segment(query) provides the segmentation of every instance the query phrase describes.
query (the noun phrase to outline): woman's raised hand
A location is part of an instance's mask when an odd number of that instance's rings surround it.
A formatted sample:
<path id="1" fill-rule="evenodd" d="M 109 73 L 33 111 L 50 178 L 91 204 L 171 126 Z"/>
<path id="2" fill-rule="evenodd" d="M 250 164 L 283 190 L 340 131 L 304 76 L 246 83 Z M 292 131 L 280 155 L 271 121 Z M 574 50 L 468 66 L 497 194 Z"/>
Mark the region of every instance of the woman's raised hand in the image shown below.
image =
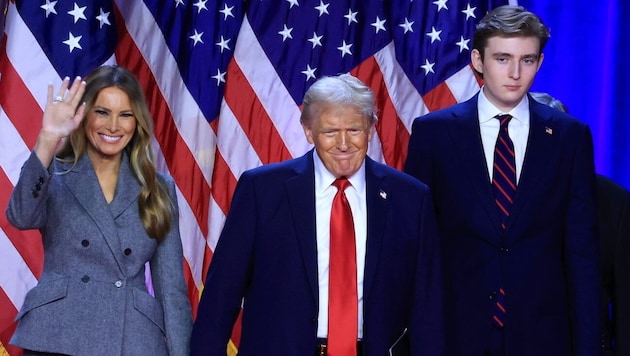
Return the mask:
<path id="1" fill-rule="evenodd" d="M 57 136 L 60 139 L 69 135 L 72 131 L 78 127 L 83 117 L 85 106 L 85 102 L 78 106 L 85 90 L 85 83 L 80 77 L 76 77 L 69 88 L 70 80 L 67 76 L 63 82 L 56 95 L 53 96 L 54 89 L 52 84 L 48 84 L 48 91 L 47 100 L 42 123 L 42 131 L 53 136 Z"/>
<path id="2" fill-rule="evenodd" d="M 61 139 L 69 135 L 72 131 L 76 129 L 82 121 L 85 109 L 85 103 L 79 104 L 85 90 L 86 84 L 80 77 L 76 77 L 69 88 L 70 78 L 65 77 L 56 95 L 53 95 L 54 89 L 52 84 L 48 85 L 47 99 L 42 122 L 42 127 L 39 133 L 36 145 L 34 151 L 44 167 L 48 168 L 57 149 Z"/>

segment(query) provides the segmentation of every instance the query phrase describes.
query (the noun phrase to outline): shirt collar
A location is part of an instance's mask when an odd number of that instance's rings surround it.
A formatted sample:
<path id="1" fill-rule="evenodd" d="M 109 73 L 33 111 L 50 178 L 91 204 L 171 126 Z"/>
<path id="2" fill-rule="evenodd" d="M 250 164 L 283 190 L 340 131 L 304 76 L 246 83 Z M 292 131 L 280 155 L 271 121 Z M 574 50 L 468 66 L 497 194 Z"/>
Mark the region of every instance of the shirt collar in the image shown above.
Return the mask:
<path id="1" fill-rule="evenodd" d="M 316 149 L 314 149 L 313 156 L 315 179 L 315 189 L 316 193 L 324 191 L 330 187 L 336 178 L 325 166 L 318 154 Z M 346 178 L 350 181 L 352 188 L 361 193 L 365 187 L 365 159 L 357 172 L 351 176 Z"/>
<path id="2" fill-rule="evenodd" d="M 491 103 L 485 95 L 482 87 L 478 96 L 478 111 L 480 124 L 484 124 L 492 119 L 496 116 L 502 114 L 509 114 L 514 118 L 512 119 L 524 123 L 529 123 L 529 102 L 528 95 L 524 96 L 516 107 L 506 113 L 502 112 Z"/>

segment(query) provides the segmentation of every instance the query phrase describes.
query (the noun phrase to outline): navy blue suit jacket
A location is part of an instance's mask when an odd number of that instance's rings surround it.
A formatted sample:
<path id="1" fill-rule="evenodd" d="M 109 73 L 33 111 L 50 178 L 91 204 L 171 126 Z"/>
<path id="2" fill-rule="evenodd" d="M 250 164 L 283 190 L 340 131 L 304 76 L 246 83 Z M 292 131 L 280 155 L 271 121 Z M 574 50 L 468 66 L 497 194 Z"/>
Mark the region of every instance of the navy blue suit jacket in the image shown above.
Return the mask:
<path id="1" fill-rule="evenodd" d="M 496 292 L 501 286 L 506 292 L 505 344 L 507 355 L 595 355 L 598 351 L 599 328 L 598 311 L 600 287 L 598 265 L 598 243 L 595 225 L 595 179 L 591 133 L 586 125 L 565 114 L 530 99 L 530 130 L 522 172 L 506 229 L 502 230 L 482 147 L 477 108 L 477 95 L 465 102 L 414 120 L 405 170 L 429 185 L 433 195 L 439 229 L 442 238 L 447 318 L 447 344 L 451 355 L 481 355 L 488 343 Z"/>
<path id="2" fill-rule="evenodd" d="M 239 355 L 313 355 L 316 345 L 318 317 L 318 292 L 313 150 L 300 158 L 261 167 L 243 173 L 237 185 L 231 207 L 210 266 L 193 331 L 191 346 L 193 355 L 224 355 L 231 330 L 243 301 L 242 331 Z M 431 197 L 427 187 L 408 175 L 366 158 L 367 240 L 364 287 L 364 329 L 363 341 L 364 355 L 385 355 L 394 344 L 398 354 L 429 355 L 443 355 L 442 280 L 439 243 Z"/>

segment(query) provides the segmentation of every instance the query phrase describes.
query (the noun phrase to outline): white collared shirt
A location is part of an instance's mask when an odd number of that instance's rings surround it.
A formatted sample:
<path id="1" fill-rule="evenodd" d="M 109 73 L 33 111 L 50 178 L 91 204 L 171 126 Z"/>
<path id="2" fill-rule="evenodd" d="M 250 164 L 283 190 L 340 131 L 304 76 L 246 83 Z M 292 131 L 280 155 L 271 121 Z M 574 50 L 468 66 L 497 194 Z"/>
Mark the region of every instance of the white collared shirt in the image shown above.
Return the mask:
<path id="1" fill-rule="evenodd" d="M 518 184 L 523 165 L 528 140 L 530 121 L 529 104 L 528 95 L 524 96 L 520 103 L 509 112 L 505 113 L 496 108 L 485 96 L 482 88 L 479 93 L 478 98 L 478 114 L 481 137 L 483 147 L 490 179 L 492 181 L 493 172 L 494 154 L 495 147 L 500 127 L 499 120 L 495 119 L 495 116 L 501 114 L 509 114 L 513 117 L 510 121 L 508 127 L 509 135 L 514 145 L 516 169 L 516 179 Z"/>
<path id="2" fill-rule="evenodd" d="M 338 190 L 332 184 L 336 178 L 325 167 L 315 150 L 313 154 L 315 177 L 316 232 L 317 247 L 319 302 L 317 338 L 326 338 L 328 331 L 328 308 L 329 274 L 330 218 L 333 199 Z M 363 329 L 363 286 L 366 246 L 367 234 L 367 215 L 365 169 L 365 161 L 358 171 L 352 176 L 347 178 L 351 184 L 345 191 L 349 203 L 352 211 L 355 233 L 357 264 L 358 319 L 358 339 L 362 339 Z"/>

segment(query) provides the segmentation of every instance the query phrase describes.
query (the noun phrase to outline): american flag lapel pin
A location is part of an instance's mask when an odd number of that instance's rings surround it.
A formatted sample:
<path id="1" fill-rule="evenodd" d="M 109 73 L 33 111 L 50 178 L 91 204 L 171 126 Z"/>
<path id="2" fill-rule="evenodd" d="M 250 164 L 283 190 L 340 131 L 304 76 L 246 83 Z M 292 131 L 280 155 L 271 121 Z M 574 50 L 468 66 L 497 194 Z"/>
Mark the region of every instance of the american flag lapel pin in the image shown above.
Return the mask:
<path id="1" fill-rule="evenodd" d="M 545 127 L 545 130 L 546 134 L 551 135 L 553 134 L 553 129 L 549 127 Z"/>
<path id="2" fill-rule="evenodd" d="M 387 198 L 387 193 L 385 191 L 381 190 L 379 192 L 380 197 L 384 200 L 388 199 Z"/>

